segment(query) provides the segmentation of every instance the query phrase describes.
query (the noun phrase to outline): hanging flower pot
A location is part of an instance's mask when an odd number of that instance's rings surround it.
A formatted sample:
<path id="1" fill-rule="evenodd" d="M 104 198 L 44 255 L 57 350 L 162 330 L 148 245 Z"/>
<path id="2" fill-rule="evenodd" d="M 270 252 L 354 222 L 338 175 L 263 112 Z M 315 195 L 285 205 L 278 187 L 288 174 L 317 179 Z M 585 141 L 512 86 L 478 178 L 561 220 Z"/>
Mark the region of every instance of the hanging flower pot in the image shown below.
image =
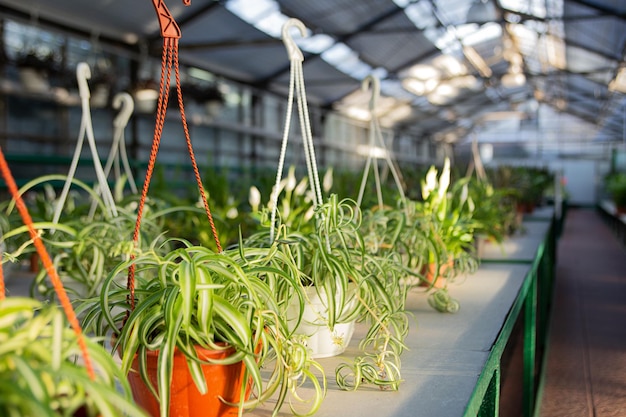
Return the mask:
<path id="1" fill-rule="evenodd" d="M 201 365 L 209 392 L 203 395 L 196 386 L 189 371 L 184 354 L 176 350 L 173 361 L 169 412 L 169 416 L 186 417 L 217 417 L 236 416 L 238 412 L 238 407 L 226 403 L 237 404 L 241 401 L 240 395 L 244 378 L 245 368 L 242 362 L 227 365 L 210 363 Z M 128 379 L 136 402 L 153 417 L 160 417 L 159 402 L 142 379 L 139 369 L 139 364 L 136 358 L 128 375 Z M 199 359 L 206 361 L 223 360 L 234 353 L 234 349 L 211 350 L 195 347 Z M 158 381 L 158 351 L 149 351 L 147 357 L 147 374 L 151 384 L 156 388 Z M 249 396 L 250 390 L 247 386 L 245 396 Z"/>

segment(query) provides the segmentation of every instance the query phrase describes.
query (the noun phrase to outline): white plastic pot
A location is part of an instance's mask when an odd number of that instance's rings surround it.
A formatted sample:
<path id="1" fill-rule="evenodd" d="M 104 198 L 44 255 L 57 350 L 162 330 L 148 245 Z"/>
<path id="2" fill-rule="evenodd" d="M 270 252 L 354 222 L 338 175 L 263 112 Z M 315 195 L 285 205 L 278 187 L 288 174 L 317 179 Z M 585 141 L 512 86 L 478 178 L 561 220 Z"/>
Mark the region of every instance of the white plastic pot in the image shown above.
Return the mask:
<path id="1" fill-rule="evenodd" d="M 307 348 L 310 350 L 312 358 L 322 358 L 335 356 L 343 353 L 350 342 L 354 331 L 355 321 L 344 323 L 336 323 L 332 329 L 328 326 L 327 319 L 327 298 L 325 294 L 318 294 L 314 287 L 306 287 L 305 292 L 306 297 L 303 315 L 301 322 L 294 333 L 305 336 L 307 341 Z M 288 307 L 287 318 L 291 330 L 293 330 L 298 313 L 298 304 L 296 300 Z M 345 309 L 352 309 L 357 301 L 354 297 L 345 307 Z M 350 286 L 350 291 L 356 290 L 355 286 Z"/>

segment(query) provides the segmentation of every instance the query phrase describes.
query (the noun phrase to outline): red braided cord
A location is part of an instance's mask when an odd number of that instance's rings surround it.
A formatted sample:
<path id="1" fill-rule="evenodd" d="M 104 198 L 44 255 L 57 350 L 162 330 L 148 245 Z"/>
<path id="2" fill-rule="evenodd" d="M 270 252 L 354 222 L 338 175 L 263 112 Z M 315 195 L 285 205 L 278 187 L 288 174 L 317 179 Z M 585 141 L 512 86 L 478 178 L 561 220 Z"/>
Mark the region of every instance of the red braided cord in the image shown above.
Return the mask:
<path id="1" fill-rule="evenodd" d="M 133 241 L 136 248 L 138 244 L 141 221 L 147 195 L 157 156 L 164 125 L 169 95 L 169 86 L 173 65 L 175 74 L 178 101 L 187 147 L 197 184 L 216 244 L 219 253 L 223 251 L 218 238 L 217 232 L 202 183 L 192 146 L 184 109 L 180 79 L 178 56 L 178 38 L 164 38 L 162 59 L 161 76 L 154 134 L 147 170 L 138 207 L 137 218 L 133 235 Z M 127 287 L 129 291 L 129 302 L 132 311 L 135 307 L 135 265 L 131 264 L 128 272 Z M 135 256 L 131 255 L 131 261 Z"/>
<path id="2" fill-rule="evenodd" d="M 140 227 L 151 178 L 154 168 L 161 140 L 169 94 L 169 82 L 171 74 L 172 60 L 171 45 L 169 45 L 168 38 L 164 38 L 162 57 L 161 75 L 154 134 L 145 179 L 142 187 L 142 191 L 137 211 L 137 216 L 133 236 L 133 240 L 135 248 L 138 246 Z M 128 269 L 127 287 L 129 291 L 129 302 L 132 311 L 135 307 L 135 265 L 133 262 Z M 134 253 L 129 257 L 134 260 Z"/>
<path id="3" fill-rule="evenodd" d="M 92 364 L 87 348 L 83 333 L 74 310 L 50 257 L 39 235 L 33 225 L 32 219 L 18 191 L 18 189 L 2 151 L 0 147 L 0 169 L 7 185 L 16 203 L 16 207 L 24 223 L 28 228 L 30 236 L 48 274 L 61 305 L 70 324 L 76 335 L 79 346 L 84 359 L 85 365 L 90 379 L 95 380 L 96 376 Z"/>
<path id="4" fill-rule="evenodd" d="M 184 107 L 179 72 L 178 49 L 177 46 L 174 50 L 174 59 L 176 83 L 179 109 L 180 109 L 181 120 L 183 127 L 187 145 L 188 151 L 196 180 L 207 217 L 209 221 L 218 252 L 221 253 L 222 249 L 212 215 L 209 206 L 197 165 L 188 129 Z M 172 40 L 177 43 L 177 39 Z"/>

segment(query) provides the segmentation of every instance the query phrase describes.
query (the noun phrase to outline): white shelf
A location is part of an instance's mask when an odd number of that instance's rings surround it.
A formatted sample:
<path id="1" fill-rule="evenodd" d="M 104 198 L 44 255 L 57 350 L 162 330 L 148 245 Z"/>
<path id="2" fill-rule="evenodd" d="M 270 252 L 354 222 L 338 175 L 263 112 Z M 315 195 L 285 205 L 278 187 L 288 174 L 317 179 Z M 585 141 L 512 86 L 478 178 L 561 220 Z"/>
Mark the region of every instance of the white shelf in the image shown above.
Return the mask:
<path id="1" fill-rule="evenodd" d="M 341 357 L 319 360 L 326 371 L 329 385 L 327 396 L 316 416 L 325 417 L 347 416 L 372 417 L 388 416 L 401 417 L 458 417 L 462 416 L 490 352 L 511 307 L 517 297 L 531 265 L 521 264 L 483 264 L 477 272 L 458 285 L 452 284 L 449 292 L 462 303 L 460 311 L 455 314 L 440 314 L 429 306 L 424 294 L 413 292 L 409 295 L 407 307 L 414 317 L 406 342 L 410 349 L 402 354 L 402 373 L 404 381 L 397 392 L 381 391 L 375 387 L 365 387 L 353 392 L 340 391 L 334 380 L 334 368 L 343 361 Z M 350 346 L 342 357 L 350 358 L 358 354 L 356 347 L 363 332 L 363 326 L 357 326 L 357 331 Z M 256 416 L 269 416 L 272 404 L 269 403 L 249 414 Z M 291 415 L 287 407 L 283 407 L 279 416 Z M 302 389 L 302 393 L 305 397 L 307 389 Z"/>

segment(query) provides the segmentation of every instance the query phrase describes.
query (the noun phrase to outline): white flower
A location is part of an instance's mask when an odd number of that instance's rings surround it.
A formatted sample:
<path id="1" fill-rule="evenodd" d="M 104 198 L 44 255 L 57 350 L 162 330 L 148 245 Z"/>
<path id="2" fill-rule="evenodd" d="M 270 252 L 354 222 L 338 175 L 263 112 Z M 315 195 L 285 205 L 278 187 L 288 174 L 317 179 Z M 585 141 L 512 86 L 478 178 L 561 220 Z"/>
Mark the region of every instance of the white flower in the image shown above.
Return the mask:
<path id="1" fill-rule="evenodd" d="M 312 205 L 305 213 L 303 217 L 303 220 L 306 222 L 313 218 L 314 212 L 314 208 Z"/>
<path id="2" fill-rule="evenodd" d="M 462 206 L 467 201 L 469 193 L 468 186 L 468 184 L 465 184 L 462 188 L 462 190 L 460 198 L 460 205 Z"/>
<path id="3" fill-rule="evenodd" d="M 428 196 L 435 190 L 437 185 L 437 181 L 436 176 L 437 176 L 437 172 L 434 166 L 432 166 L 427 173 L 426 177 L 425 182 L 422 183 L 422 196 L 424 200 L 428 199 Z"/>
<path id="4" fill-rule="evenodd" d="M 255 186 L 251 186 L 249 192 L 249 203 L 251 207 L 254 212 L 258 211 L 261 201 L 261 194 L 257 187 Z"/>
<path id="5" fill-rule="evenodd" d="M 449 158 L 445 158 L 444 165 L 439 181 L 439 187 L 438 194 L 440 199 L 444 198 L 446 194 L 448 188 L 450 184 L 450 163 Z"/>
<path id="6" fill-rule="evenodd" d="M 305 196 L 305 203 L 309 203 L 313 201 L 314 199 L 314 194 L 312 190 L 308 190 Z"/>
<path id="7" fill-rule="evenodd" d="M 333 169 L 331 166 L 326 172 L 323 178 L 323 190 L 327 193 L 329 192 L 332 187 L 333 183 Z"/>
<path id="8" fill-rule="evenodd" d="M 234 219 L 237 218 L 238 214 L 238 211 L 236 207 L 232 207 L 227 211 L 226 216 L 226 217 L 230 219 Z"/>
<path id="9" fill-rule="evenodd" d="M 289 168 L 288 174 L 286 180 L 285 191 L 290 192 L 295 189 L 297 182 L 295 174 L 295 166 L 294 168 L 293 166 Z"/>
<path id="10" fill-rule="evenodd" d="M 305 176 L 298 184 L 294 190 L 294 194 L 298 196 L 300 195 L 304 195 L 307 189 L 308 185 L 308 180 Z"/>
<path id="11" fill-rule="evenodd" d="M 279 193 L 281 188 L 279 186 L 279 190 L 277 193 L 275 185 L 272 188 L 272 192 L 270 200 L 268 203 L 268 209 L 273 210 L 275 206 L 275 201 L 279 200 L 278 199 L 278 193 Z"/>

